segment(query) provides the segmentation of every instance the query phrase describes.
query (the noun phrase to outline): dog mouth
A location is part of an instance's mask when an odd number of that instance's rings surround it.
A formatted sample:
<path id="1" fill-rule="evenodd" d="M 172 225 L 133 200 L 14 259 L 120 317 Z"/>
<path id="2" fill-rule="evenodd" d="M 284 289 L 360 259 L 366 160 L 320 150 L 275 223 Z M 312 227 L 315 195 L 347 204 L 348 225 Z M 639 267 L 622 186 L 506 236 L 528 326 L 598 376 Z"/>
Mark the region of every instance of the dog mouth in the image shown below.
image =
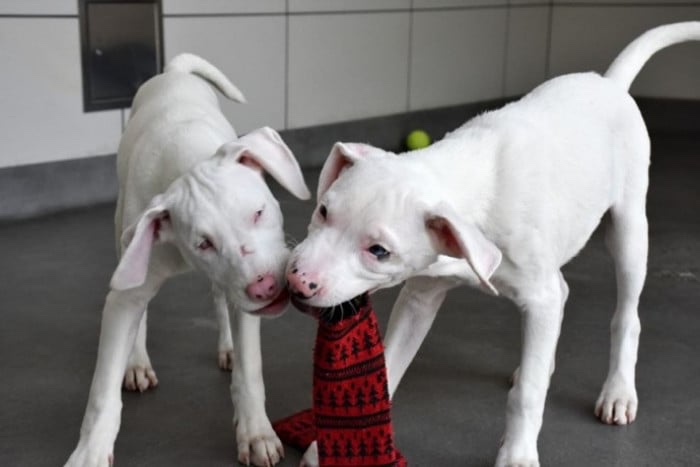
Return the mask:
<path id="1" fill-rule="evenodd" d="M 332 306 L 321 307 L 311 305 L 303 301 L 303 299 L 295 295 L 291 295 L 291 302 L 299 311 L 312 316 L 317 319 L 322 320 L 328 323 L 336 323 L 346 318 L 353 316 L 361 311 L 368 303 L 369 293 L 365 292 L 345 302 Z"/>
<path id="2" fill-rule="evenodd" d="M 270 303 L 264 307 L 256 310 L 248 312 L 253 315 L 265 317 L 276 317 L 282 314 L 286 309 L 289 302 L 290 295 L 286 288 L 283 288 L 275 299 Z"/>

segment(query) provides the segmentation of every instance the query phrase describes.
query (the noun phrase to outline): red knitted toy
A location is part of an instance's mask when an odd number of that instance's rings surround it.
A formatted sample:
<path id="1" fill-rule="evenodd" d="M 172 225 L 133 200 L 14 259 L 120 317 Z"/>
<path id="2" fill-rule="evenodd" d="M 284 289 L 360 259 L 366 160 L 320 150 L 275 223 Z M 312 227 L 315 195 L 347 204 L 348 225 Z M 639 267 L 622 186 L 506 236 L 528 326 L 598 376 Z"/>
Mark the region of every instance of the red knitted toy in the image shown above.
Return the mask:
<path id="1" fill-rule="evenodd" d="M 319 322 L 314 352 L 313 409 L 306 410 L 276 422 L 273 427 L 283 442 L 304 450 L 316 439 L 320 466 L 336 467 L 347 466 L 407 466 L 406 461 L 395 448 L 390 413 L 390 406 L 383 346 L 375 314 L 367 293 L 330 310 L 320 310 L 297 304 L 300 309 L 317 317 Z"/>

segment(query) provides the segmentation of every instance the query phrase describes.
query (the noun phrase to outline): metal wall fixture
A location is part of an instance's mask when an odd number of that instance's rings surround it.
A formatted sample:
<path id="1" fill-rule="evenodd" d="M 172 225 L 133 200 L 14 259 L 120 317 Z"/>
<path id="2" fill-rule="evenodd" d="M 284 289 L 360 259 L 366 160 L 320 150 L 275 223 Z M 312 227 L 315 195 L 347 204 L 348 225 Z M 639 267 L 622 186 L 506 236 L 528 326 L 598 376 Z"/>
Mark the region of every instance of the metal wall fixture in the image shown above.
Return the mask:
<path id="1" fill-rule="evenodd" d="M 139 86 L 148 79 L 161 71 L 163 66 L 162 17 L 162 0 L 79 0 L 79 5 L 84 111 L 91 111 L 130 107 L 133 98 Z"/>

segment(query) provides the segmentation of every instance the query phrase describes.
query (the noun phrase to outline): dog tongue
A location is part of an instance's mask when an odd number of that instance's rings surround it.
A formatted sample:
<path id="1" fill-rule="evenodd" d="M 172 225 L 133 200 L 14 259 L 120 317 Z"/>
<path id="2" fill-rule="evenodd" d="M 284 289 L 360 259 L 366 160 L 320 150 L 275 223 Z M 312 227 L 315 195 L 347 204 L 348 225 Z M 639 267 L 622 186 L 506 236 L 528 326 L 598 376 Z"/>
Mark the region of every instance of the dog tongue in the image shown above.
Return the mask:
<path id="1" fill-rule="evenodd" d="M 289 294 L 287 290 L 283 289 L 281 293 L 270 303 L 264 307 L 255 311 L 254 313 L 263 316 L 276 316 L 280 314 L 285 310 L 287 302 L 289 299 Z"/>

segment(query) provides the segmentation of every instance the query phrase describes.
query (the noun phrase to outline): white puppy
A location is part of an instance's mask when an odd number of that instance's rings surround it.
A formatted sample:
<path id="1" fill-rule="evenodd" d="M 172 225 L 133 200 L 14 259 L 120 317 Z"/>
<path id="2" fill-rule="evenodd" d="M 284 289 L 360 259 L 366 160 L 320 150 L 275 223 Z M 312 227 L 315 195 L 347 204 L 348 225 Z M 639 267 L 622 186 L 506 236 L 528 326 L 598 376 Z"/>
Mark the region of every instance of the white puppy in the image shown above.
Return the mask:
<path id="1" fill-rule="evenodd" d="M 649 140 L 641 115 L 627 89 L 647 59 L 659 49 L 675 43 L 700 38 L 700 22 L 689 22 L 654 28 L 630 44 L 602 77 L 594 73 L 573 74 L 549 80 L 519 101 L 477 117 L 428 148 L 399 156 L 362 144 L 336 143 L 320 175 L 317 206 L 306 239 L 294 249 L 286 277 L 300 307 L 329 307 L 363 293 L 406 281 L 389 320 L 386 342 L 389 389 L 392 395 L 431 325 L 448 289 L 466 283 L 510 298 L 523 312 L 523 346 L 521 363 L 508 398 L 505 431 L 496 466 L 539 466 L 537 443 L 568 287 L 559 269 L 580 251 L 606 212 L 612 216 L 605 240 L 616 266 L 618 301 L 611 328 L 612 336 L 609 372 L 594 411 L 605 423 L 625 425 L 636 418 L 635 368 L 640 326 L 636 307 L 646 274 L 647 238 L 645 199 L 648 184 Z M 315 465 L 313 444 L 302 463 Z"/>
<path id="2" fill-rule="evenodd" d="M 142 390 L 157 383 L 145 347 L 147 305 L 167 278 L 190 269 L 200 270 L 212 280 L 220 328 L 220 357 L 224 366 L 232 347 L 227 308 L 232 308 L 234 345 L 231 393 L 240 462 L 266 466 L 277 463 L 283 450 L 265 412 L 260 347 L 260 316 L 276 316 L 285 310 L 289 296 L 284 290 L 284 270 L 289 254 L 284 239 L 282 214 L 262 175 L 264 170 L 299 199 L 311 197 L 294 156 L 275 131 L 265 127 L 239 138 L 219 109 L 217 98 L 207 80 L 231 100 L 244 101 L 242 94 L 219 70 L 197 56 L 182 54 L 173 59 L 162 74 L 143 84 L 134 99 L 131 116 L 120 144 L 118 157 L 119 195 L 115 218 L 120 260 L 112 278 L 103 313 L 97 362 L 78 445 L 66 465 L 78 467 L 110 465 L 120 423 L 122 378 L 129 363 L 124 385 Z"/>

